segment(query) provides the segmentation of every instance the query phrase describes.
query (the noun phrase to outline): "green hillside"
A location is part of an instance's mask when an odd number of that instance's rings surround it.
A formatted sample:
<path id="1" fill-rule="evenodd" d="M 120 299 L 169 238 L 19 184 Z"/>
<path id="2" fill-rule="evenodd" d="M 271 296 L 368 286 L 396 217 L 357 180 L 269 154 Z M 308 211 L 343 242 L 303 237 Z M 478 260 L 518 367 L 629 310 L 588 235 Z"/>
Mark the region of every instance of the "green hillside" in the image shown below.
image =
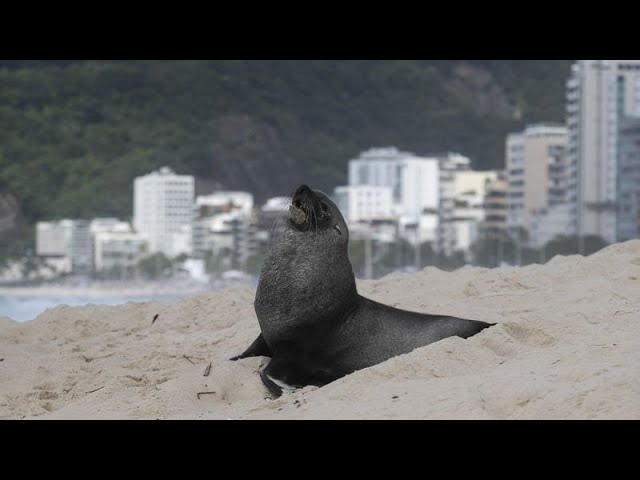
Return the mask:
<path id="1" fill-rule="evenodd" d="M 475 168 L 483 169 L 503 166 L 504 135 L 530 122 L 564 120 L 564 85 L 571 61 L 477 61 L 259 61 L 0 61 L 0 196 L 17 199 L 20 216 L 26 225 L 43 218 L 110 216 L 129 217 L 132 210 L 132 178 L 165 164 L 179 172 L 196 174 L 202 192 L 217 187 L 251 190 L 259 201 L 271 195 L 287 193 L 300 181 L 326 190 L 345 182 L 347 161 L 368 147 L 393 145 L 420 154 L 453 149 L 471 157 Z"/>

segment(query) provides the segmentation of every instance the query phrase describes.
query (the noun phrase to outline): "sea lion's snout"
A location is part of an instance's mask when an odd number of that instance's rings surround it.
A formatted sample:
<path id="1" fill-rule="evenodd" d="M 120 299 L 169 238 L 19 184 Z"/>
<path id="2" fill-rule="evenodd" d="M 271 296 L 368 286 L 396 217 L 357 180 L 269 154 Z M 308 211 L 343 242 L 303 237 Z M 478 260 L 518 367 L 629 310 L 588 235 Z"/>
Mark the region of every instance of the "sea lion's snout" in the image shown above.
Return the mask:
<path id="1" fill-rule="evenodd" d="M 289 207 L 289 217 L 295 224 L 300 225 L 305 223 L 307 215 L 301 203 L 300 202 L 297 206 L 295 202 Z"/>
<path id="2" fill-rule="evenodd" d="M 310 198 L 313 194 L 313 190 L 306 185 L 302 184 L 296 191 L 292 199 L 292 202 L 289 208 L 290 217 L 292 221 L 298 225 L 304 224 L 307 220 L 307 214 L 309 207 L 312 203 Z"/>

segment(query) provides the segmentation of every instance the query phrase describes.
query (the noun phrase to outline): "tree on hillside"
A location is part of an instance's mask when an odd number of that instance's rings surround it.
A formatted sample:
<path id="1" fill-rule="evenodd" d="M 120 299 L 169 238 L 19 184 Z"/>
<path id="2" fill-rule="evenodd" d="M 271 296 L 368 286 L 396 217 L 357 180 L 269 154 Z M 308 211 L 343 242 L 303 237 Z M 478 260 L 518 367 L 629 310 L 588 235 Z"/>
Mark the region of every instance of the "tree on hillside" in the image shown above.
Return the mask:
<path id="1" fill-rule="evenodd" d="M 347 179 L 346 162 L 367 148 L 390 145 L 420 154 L 453 149 L 471 157 L 475 169 L 503 167 L 504 135 L 532 120 L 561 121 L 565 81 L 570 61 L 519 61 L 489 60 L 431 61 L 396 60 L 318 61 L 241 60 L 235 61 L 30 61 L 0 62 L 0 191 L 16 196 L 27 225 L 45 219 L 108 216 L 127 218 L 132 210 L 132 179 L 166 164 L 179 173 L 195 174 L 206 186 L 252 191 L 257 202 L 286 193 L 302 182 L 329 192 Z"/>

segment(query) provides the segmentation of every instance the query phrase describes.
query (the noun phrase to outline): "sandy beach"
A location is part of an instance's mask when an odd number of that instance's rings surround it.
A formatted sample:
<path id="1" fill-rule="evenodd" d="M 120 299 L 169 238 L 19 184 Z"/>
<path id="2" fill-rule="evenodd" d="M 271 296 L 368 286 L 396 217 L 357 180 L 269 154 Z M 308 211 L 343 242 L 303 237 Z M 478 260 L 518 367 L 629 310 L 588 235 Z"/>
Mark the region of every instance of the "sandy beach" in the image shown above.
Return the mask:
<path id="1" fill-rule="evenodd" d="M 322 388 L 308 387 L 274 400 L 269 399 L 257 372 L 269 360 L 261 357 L 232 362 L 227 359 L 245 349 L 259 332 L 253 306 L 254 290 L 244 287 L 199 294 L 171 303 L 131 303 L 115 306 L 55 307 L 26 323 L 16 323 L 0 316 L 0 418 L 9 419 L 157 419 L 640 419 L 640 239 L 611 246 L 591 256 L 554 257 L 548 264 L 490 270 L 469 266 L 450 273 L 431 268 L 412 274 L 394 274 L 375 281 L 359 281 L 359 292 L 375 300 L 409 310 L 444 314 L 499 323 L 469 339 L 449 338 L 349 375 Z"/>

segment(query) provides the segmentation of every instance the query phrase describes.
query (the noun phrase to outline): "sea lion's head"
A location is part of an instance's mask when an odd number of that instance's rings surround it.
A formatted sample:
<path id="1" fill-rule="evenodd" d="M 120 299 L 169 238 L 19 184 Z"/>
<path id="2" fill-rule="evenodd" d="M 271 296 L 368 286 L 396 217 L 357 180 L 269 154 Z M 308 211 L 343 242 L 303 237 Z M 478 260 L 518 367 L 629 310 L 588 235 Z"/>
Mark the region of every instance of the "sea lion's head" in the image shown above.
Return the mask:
<path id="1" fill-rule="evenodd" d="M 308 186 L 303 184 L 296 190 L 289 208 L 289 224 L 292 229 L 302 232 L 310 232 L 316 234 L 322 233 L 325 235 L 335 236 L 337 242 L 344 243 L 348 242 L 348 231 L 346 223 L 340 211 L 333 201 L 325 194 L 318 190 L 313 190 Z"/>

